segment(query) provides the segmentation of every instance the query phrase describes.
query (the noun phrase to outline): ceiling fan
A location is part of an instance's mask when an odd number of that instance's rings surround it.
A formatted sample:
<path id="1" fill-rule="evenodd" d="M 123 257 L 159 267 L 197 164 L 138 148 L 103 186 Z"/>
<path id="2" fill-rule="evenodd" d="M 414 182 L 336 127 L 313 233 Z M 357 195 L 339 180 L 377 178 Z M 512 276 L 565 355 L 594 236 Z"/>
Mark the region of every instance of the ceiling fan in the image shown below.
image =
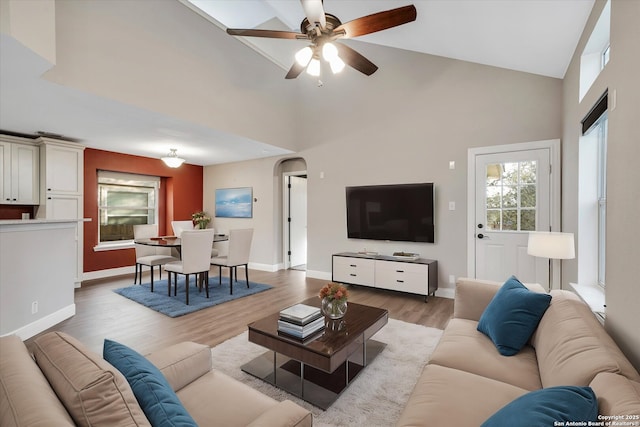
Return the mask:
<path id="1" fill-rule="evenodd" d="M 227 33 L 234 36 L 257 37 L 302 40 L 310 40 L 310 45 L 298 51 L 295 55 L 295 62 L 284 78 L 293 79 L 297 77 L 306 69 L 308 74 L 316 77 L 320 76 L 320 57 L 324 58 L 329 64 L 334 74 L 340 72 L 346 64 L 366 75 L 371 75 L 379 68 L 362 55 L 353 49 L 341 43 L 332 43 L 336 40 L 352 38 L 380 31 L 414 21 L 417 15 L 416 8 L 410 5 L 376 13 L 358 18 L 343 24 L 336 16 L 324 12 L 323 0 L 300 0 L 306 16 L 302 21 L 300 28 L 302 32 L 252 29 L 226 29 Z"/>

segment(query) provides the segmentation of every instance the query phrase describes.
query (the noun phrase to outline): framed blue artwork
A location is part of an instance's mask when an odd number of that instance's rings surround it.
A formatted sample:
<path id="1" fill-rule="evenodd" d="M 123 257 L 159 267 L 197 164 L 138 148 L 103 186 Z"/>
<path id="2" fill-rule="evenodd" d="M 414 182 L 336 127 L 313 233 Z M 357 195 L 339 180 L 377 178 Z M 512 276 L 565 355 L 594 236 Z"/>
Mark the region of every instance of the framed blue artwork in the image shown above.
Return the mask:
<path id="1" fill-rule="evenodd" d="M 230 188 L 216 189 L 215 200 L 215 217 L 238 218 L 252 218 L 252 187 L 244 187 L 242 188 Z"/>

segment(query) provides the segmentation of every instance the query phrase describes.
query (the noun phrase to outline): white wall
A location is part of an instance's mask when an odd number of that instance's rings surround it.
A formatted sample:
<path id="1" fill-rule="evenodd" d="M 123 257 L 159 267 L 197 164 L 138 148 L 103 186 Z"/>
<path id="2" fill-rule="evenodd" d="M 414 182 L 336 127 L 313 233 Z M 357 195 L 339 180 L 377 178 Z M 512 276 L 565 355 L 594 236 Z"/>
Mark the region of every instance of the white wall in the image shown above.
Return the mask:
<path id="1" fill-rule="evenodd" d="M 295 149 L 295 141 L 289 121 L 294 112 L 291 101 L 291 87 L 286 85 L 283 71 L 219 28 L 177 1 L 151 2 L 147 0 L 100 1 L 57 0 L 56 6 L 57 65 L 43 76 L 48 80 L 105 98 L 229 133 L 285 148 Z M 132 139 L 136 135 L 125 135 Z"/>
<path id="2" fill-rule="evenodd" d="M 0 221 L 0 336 L 14 334 L 26 339 L 49 328 L 75 314 L 74 293 L 74 279 L 76 275 L 76 262 L 74 256 L 76 249 L 76 222 L 50 221 L 33 220 L 29 221 L 7 221 Z M 32 307 L 34 301 L 37 305 L 37 310 Z"/>
<path id="3" fill-rule="evenodd" d="M 563 230 L 578 233 L 578 182 L 580 122 L 607 88 L 609 95 L 608 123 L 607 182 L 606 303 L 606 328 L 636 367 L 640 367 L 640 330 L 637 313 L 640 306 L 640 286 L 638 282 L 640 251 L 638 244 L 637 218 L 640 211 L 640 169 L 637 164 L 640 157 L 640 129 L 638 122 L 640 107 L 640 58 L 640 1 L 611 0 L 610 61 L 594 82 L 582 101 L 578 102 L 580 67 L 580 55 L 605 4 L 603 0 L 597 0 L 563 82 L 563 114 Z M 563 286 L 578 280 L 577 260 L 563 262 Z"/>
<path id="4" fill-rule="evenodd" d="M 440 287 L 448 286 L 448 275 L 466 276 L 466 193 L 467 149 L 473 147 L 559 138 L 561 130 L 561 80 L 437 57 L 360 44 L 357 49 L 372 59 L 376 59 L 382 68 L 371 77 L 364 77 L 351 70 L 337 77 L 327 77 L 323 87 L 319 88 L 310 80 L 300 79 L 294 83 L 300 92 L 297 125 L 301 149 L 297 154 L 306 161 L 308 176 L 308 270 L 330 276 L 332 252 L 368 249 L 387 254 L 399 250 L 417 252 L 424 257 L 439 260 Z M 345 185 L 433 182 L 435 186 L 436 212 L 436 244 L 389 242 L 346 239 Z M 251 185 L 259 189 L 257 197 L 278 199 L 281 185 L 275 173 L 280 158 L 205 167 L 205 209 L 213 210 L 212 189 L 226 186 Z M 281 217 L 280 205 L 275 204 L 271 213 L 263 209 L 252 221 L 264 238 L 254 242 L 252 261 L 281 263 L 281 236 L 267 229 Z M 456 201 L 456 211 L 448 211 L 448 201 Z M 450 160 L 456 161 L 456 170 L 449 170 Z M 226 222 L 215 220 L 225 227 Z"/>

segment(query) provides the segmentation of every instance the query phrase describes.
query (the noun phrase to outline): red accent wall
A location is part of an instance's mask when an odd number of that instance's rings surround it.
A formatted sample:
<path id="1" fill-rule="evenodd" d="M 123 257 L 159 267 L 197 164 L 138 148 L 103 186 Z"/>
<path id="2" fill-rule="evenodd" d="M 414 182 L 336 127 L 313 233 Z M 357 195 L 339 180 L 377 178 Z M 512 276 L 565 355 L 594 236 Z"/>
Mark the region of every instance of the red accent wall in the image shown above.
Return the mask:
<path id="1" fill-rule="evenodd" d="M 84 218 L 91 218 L 90 222 L 84 222 L 84 272 L 88 272 L 135 265 L 135 249 L 128 249 L 94 252 L 93 248 L 98 244 L 98 211 L 97 178 L 98 170 L 105 170 L 119 172 L 157 176 L 162 177 L 159 204 L 159 235 L 173 233 L 170 224 L 172 220 L 183 220 L 190 219 L 193 212 L 202 210 L 203 204 L 203 167 L 185 164 L 176 169 L 167 167 L 161 160 L 88 148 L 84 152 Z"/>

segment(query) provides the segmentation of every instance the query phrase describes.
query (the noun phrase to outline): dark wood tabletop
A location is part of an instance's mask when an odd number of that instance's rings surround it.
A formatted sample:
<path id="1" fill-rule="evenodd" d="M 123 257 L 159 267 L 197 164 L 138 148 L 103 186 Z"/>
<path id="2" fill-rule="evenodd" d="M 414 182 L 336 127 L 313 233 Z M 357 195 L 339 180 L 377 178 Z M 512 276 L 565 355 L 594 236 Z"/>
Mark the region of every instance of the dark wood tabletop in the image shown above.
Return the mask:
<path id="1" fill-rule="evenodd" d="M 388 310 L 349 302 L 347 312 L 343 319 L 327 324 L 323 332 L 314 339 L 303 341 L 294 338 L 279 334 L 277 322 L 279 318 L 279 311 L 248 325 L 249 334 L 249 341 L 257 344 L 284 355 L 330 373 L 346 361 L 350 355 L 362 347 L 364 343 L 368 340 L 388 322 Z M 315 297 L 301 302 L 305 304 L 320 307 L 321 302 L 319 298 Z"/>

